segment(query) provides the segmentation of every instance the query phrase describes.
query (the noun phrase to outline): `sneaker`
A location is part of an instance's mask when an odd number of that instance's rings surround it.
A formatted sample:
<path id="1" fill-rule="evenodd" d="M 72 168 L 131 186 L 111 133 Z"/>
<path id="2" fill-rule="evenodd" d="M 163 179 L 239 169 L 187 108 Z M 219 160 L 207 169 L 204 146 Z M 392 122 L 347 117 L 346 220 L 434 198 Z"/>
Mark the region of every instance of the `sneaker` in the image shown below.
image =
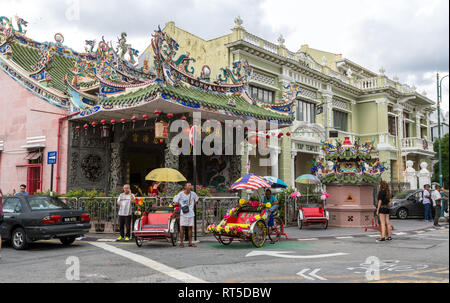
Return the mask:
<path id="1" fill-rule="evenodd" d="M 441 227 L 441 225 L 437 224 L 433 225 L 436 227 Z"/>
<path id="2" fill-rule="evenodd" d="M 120 235 L 116 240 L 117 241 L 121 241 L 123 239 Z"/>
<path id="3" fill-rule="evenodd" d="M 375 240 L 378 242 L 386 241 L 386 238 L 382 238 L 380 239 Z"/>
<path id="4" fill-rule="evenodd" d="M 123 240 L 128 241 L 129 241 L 131 240 L 127 237 Z"/>
<path id="5" fill-rule="evenodd" d="M 391 241 L 392 239 L 392 237 L 387 237 L 386 239 L 387 241 Z"/>

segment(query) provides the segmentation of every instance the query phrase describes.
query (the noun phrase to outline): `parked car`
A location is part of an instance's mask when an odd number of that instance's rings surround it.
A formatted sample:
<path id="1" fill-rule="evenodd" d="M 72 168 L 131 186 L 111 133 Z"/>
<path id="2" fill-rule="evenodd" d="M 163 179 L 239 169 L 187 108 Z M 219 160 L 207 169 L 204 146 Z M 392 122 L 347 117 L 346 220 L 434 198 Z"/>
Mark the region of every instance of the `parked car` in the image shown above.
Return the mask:
<path id="1" fill-rule="evenodd" d="M 12 196 L 4 197 L 3 204 L 4 220 L 2 224 L 2 239 L 11 241 L 12 247 L 19 250 L 26 249 L 29 243 L 38 240 L 57 238 L 65 245 L 69 245 L 73 243 L 77 237 L 82 236 L 88 232 L 91 226 L 89 213 L 85 211 L 71 209 L 63 202 L 59 198 L 47 196 Z"/>
<path id="2" fill-rule="evenodd" d="M 400 219 L 415 218 L 424 218 L 424 204 L 420 201 L 421 195 L 422 190 L 408 190 L 406 191 L 400 192 L 394 195 L 393 203 L 390 210 L 390 216 L 395 217 Z M 434 215 L 434 209 L 433 212 L 433 217 Z"/>

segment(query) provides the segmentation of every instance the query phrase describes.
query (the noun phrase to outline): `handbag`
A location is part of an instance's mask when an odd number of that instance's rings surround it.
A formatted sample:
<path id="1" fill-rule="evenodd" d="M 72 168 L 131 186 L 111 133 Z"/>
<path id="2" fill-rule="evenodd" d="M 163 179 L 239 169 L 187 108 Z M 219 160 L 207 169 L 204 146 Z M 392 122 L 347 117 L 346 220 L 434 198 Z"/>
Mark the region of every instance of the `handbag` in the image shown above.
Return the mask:
<path id="1" fill-rule="evenodd" d="M 185 214 L 189 213 L 190 209 L 189 208 L 191 196 L 191 193 L 190 193 L 188 201 L 188 204 L 183 206 L 182 207 L 181 209 L 183 214 Z"/>

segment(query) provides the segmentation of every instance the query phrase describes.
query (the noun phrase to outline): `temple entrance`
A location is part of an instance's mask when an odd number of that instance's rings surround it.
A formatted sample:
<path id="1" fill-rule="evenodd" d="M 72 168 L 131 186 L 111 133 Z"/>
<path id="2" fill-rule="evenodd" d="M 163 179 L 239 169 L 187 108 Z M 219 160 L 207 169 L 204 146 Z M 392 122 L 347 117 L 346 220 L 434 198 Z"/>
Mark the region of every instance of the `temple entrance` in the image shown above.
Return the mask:
<path id="1" fill-rule="evenodd" d="M 152 170 L 156 168 L 164 167 L 164 153 L 165 143 L 157 143 L 153 141 L 153 131 L 147 130 L 133 132 L 130 136 L 129 135 L 124 143 L 124 158 L 126 166 L 125 167 L 125 175 L 126 183 L 129 183 L 133 192 L 140 193 L 141 190 L 145 195 L 151 182 L 145 180 L 145 176 Z"/>

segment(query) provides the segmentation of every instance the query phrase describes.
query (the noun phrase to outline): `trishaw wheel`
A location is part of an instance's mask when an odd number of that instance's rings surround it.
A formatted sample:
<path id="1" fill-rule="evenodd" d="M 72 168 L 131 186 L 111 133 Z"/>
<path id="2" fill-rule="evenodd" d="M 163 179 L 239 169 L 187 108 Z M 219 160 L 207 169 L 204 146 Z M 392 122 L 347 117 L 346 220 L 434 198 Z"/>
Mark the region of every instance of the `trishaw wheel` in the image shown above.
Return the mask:
<path id="1" fill-rule="evenodd" d="M 144 241 L 143 240 L 142 238 L 135 236 L 136 245 L 139 247 L 140 247 L 142 246 Z"/>
<path id="2" fill-rule="evenodd" d="M 225 245 L 229 245 L 233 242 L 233 238 L 230 237 L 224 238 L 220 235 L 218 235 L 218 240 L 221 244 Z"/>
<path id="3" fill-rule="evenodd" d="M 170 233 L 170 237 L 172 245 L 175 246 L 176 246 L 178 241 L 180 230 L 180 228 L 178 222 L 175 222 L 174 228 L 174 232 L 172 233 Z"/>
<path id="4" fill-rule="evenodd" d="M 269 238 L 272 242 L 276 242 L 279 241 L 280 238 L 282 233 L 283 233 L 283 223 L 280 217 L 275 217 L 274 220 L 274 224 L 273 226 L 269 228 Z"/>
<path id="5" fill-rule="evenodd" d="M 257 221 L 253 229 L 253 231 L 251 235 L 251 241 L 254 246 L 259 248 L 263 246 L 265 242 L 267 234 L 267 229 L 266 225 L 263 221 L 259 220 L 261 221 Z"/>

